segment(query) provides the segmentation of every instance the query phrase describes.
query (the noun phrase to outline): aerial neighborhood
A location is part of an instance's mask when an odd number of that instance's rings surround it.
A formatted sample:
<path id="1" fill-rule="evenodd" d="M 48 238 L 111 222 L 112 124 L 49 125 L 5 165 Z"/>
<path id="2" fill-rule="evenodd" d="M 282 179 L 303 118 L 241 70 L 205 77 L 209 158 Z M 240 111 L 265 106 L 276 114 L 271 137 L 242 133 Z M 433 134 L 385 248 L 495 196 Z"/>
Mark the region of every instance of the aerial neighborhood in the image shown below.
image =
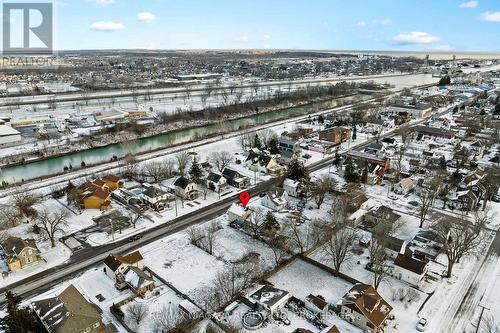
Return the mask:
<path id="1" fill-rule="evenodd" d="M 494 300 L 481 304 L 489 278 L 493 287 L 495 241 L 500 225 L 500 63 L 475 60 L 469 62 L 447 59 L 440 63 L 408 57 L 405 65 L 388 56 L 235 53 L 223 66 L 201 51 L 192 55 L 179 53 L 176 67 L 162 58 L 137 57 L 135 63 L 119 56 L 60 56 L 60 62 L 82 70 L 73 76 L 61 70 L 55 87 L 47 74 L 27 74 L 17 77 L 0 72 L 1 116 L 12 113 L 13 107 L 30 107 L 28 124 L 6 116 L 0 128 L 2 180 L 0 191 L 0 255 L 2 303 L 7 305 L 0 317 L 4 325 L 21 325 L 25 332 L 69 333 L 154 332 L 392 333 L 445 332 L 444 324 L 471 332 L 485 323 L 495 323 Z M 309 82 L 308 73 L 315 69 L 328 83 Z M 28 90 L 45 102 L 28 103 L 21 100 Z M 356 71 L 356 80 L 329 81 Z M 113 96 L 113 89 L 130 89 L 130 96 Z M 101 99 L 92 95 L 106 82 L 108 87 Z M 36 123 L 34 108 L 41 114 L 55 113 Z M 108 71 L 108 77 L 101 74 L 87 72 L 93 67 Z M 383 72 L 384 65 L 399 69 L 401 73 Z M 456 313 L 465 313 L 473 320 L 462 322 Z M 82 100 L 72 104 L 72 94 L 82 94 Z M 416 84 L 414 75 L 427 81 Z"/>

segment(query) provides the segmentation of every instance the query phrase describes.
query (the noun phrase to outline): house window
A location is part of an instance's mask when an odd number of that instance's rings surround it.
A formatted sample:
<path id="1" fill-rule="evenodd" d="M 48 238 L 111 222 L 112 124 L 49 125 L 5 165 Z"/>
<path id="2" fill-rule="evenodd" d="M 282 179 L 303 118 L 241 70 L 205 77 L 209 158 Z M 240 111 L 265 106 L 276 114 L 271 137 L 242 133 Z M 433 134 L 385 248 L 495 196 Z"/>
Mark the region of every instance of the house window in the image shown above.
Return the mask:
<path id="1" fill-rule="evenodd" d="M 99 324 L 101 323 L 97 322 L 93 324 L 93 328 L 97 328 L 101 325 Z"/>

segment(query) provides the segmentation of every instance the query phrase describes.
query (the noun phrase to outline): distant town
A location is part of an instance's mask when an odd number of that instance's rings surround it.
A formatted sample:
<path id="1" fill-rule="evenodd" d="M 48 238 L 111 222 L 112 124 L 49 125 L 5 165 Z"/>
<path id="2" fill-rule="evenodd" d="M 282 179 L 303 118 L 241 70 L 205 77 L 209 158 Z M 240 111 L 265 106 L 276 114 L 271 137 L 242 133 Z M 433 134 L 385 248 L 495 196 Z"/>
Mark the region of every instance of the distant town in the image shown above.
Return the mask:
<path id="1" fill-rule="evenodd" d="M 1 321 L 4 331 L 62 333 L 240 332 L 325 333 L 498 332 L 500 307 L 500 235 L 500 57 L 478 57 L 313 51 L 63 51 L 40 65 L 4 61 L 0 69 L 0 279 Z M 250 195 L 249 203 L 240 201 L 241 192 Z"/>

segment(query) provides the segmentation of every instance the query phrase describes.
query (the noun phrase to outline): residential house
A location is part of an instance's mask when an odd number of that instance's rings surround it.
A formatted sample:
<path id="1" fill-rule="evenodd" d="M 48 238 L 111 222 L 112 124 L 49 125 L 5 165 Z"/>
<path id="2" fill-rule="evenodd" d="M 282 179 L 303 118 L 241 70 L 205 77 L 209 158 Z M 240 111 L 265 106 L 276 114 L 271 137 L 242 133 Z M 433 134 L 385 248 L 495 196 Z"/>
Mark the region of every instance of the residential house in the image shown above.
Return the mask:
<path id="1" fill-rule="evenodd" d="M 363 175 L 362 181 L 368 184 L 378 184 L 382 183 L 385 173 L 390 170 L 390 160 L 385 157 L 379 157 L 375 155 L 369 153 L 352 150 L 347 153 L 347 158 L 354 162 L 357 165 L 355 166 Z"/>
<path id="2" fill-rule="evenodd" d="M 383 144 L 379 143 L 372 143 L 366 147 L 364 151 L 365 153 L 379 157 L 384 157 L 385 153 L 385 148 Z"/>
<path id="3" fill-rule="evenodd" d="M 227 180 L 220 174 L 212 172 L 210 172 L 207 177 L 206 181 L 206 185 L 208 189 L 217 193 L 221 193 L 226 189 L 227 185 Z"/>
<path id="4" fill-rule="evenodd" d="M 392 306 L 387 303 L 372 286 L 359 283 L 353 286 L 343 297 L 339 303 L 339 311 L 342 318 L 368 332 L 376 333 L 384 330 L 386 320 L 392 310 Z"/>
<path id="5" fill-rule="evenodd" d="M 336 144 L 340 144 L 350 139 L 351 137 L 351 131 L 349 128 L 337 126 L 336 127 L 332 127 L 321 131 L 319 131 L 319 139 L 323 141 L 327 141 L 332 142 Z"/>
<path id="6" fill-rule="evenodd" d="M 233 203 L 230 207 L 227 212 L 228 218 L 228 222 L 231 223 L 235 223 L 239 225 L 243 225 L 249 218 L 252 212 L 252 210 L 248 208 L 245 209 L 242 205 L 235 203 Z"/>
<path id="7" fill-rule="evenodd" d="M 104 261 L 104 270 L 107 276 L 111 278 L 114 282 L 118 281 L 116 280 L 117 274 L 123 274 L 128 267 L 136 267 L 142 270 L 144 269 L 143 257 L 139 251 L 136 251 L 124 256 L 117 254 L 109 254 L 107 258 Z"/>
<path id="8" fill-rule="evenodd" d="M 78 291 L 74 285 L 70 285 L 61 293 L 58 296 L 37 301 L 30 303 L 34 314 L 37 320 L 43 328 L 45 333 L 106 333 L 106 328 L 102 321 L 100 310 L 96 305 L 91 303 Z"/>
<path id="9" fill-rule="evenodd" d="M 107 175 L 102 178 L 102 182 L 103 180 L 110 191 L 114 191 L 119 188 L 121 188 L 123 187 L 123 183 L 118 176 L 112 175 Z"/>
<path id="10" fill-rule="evenodd" d="M 244 303 L 251 308 L 256 310 L 258 309 L 262 309 L 266 311 L 268 315 L 271 315 L 278 312 L 283 309 L 292 297 L 293 296 L 286 291 L 278 289 L 270 285 L 260 285 L 257 290 L 242 299 L 243 303 Z"/>
<path id="11" fill-rule="evenodd" d="M 351 214 L 364 207 L 364 205 L 368 200 L 368 199 L 364 193 L 359 187 L 359 185 L 349 184 L 346 193 L 345 192 L 347 206 L 346 208 L 348 213 L 352 213 Z"/>
<path id="12" fill-rule="evenodd" d="M 4 240 L 1 244 L 3 251 L 6 256 L 6 262 L 9 268 L 9 272 L 15 272 L 43 260 L 37 247 L 34 239 L 22 239 L 18 237 L 13 237 L 11 236 Z"/>
<path id="13" fill-rule="evenodd" d="M 404 250 L 404 254 L 412 256 L 412 252 L 407 244 L 407 241 L 403 239 L 393 236 L 388 236 L 385 240 L 384 238 L 385 251 L 386 255 L 394 260 L 395 260 L 398 255 Z"/>
<path id="14" fill-rule="evenodd" d="M 281 135 L 279 139 L 278 146 L 280 154 L 280 159 L 285 163 L 289 163 L 292 159 L 300 154 L 301 150 L 299 143 L 297 141 L 290 137 L 285 135 Z"/>
<path id="15" fill-rule="evenodd" d="M 274 211 L 280 211 L 285 209 L 288 203 L 288 195 L 286 191 L 282 188 L 276 187 L 266 193 L 265 196 L 261 198 L 261 205 L 265 207 Z"/>
<path id="16" fill-rule="evenodd" d="M 305 302 L 305 307 L 316 315 L 319 315 L 327 313 L 330 307 L 328 302 L 326 302 L 321 296 L 317 296 L 311 294 L 306 297 L 304 304 Z"/>
<path id="17" fill-rule="evenodd" d="M 154 289 L 155 285 L 153 277 L 137 267 L 129 266 L 124 272 L 117 275 L 118 283 L 125 282 L 129 289 L 137 296 L 143 296 L 146 292 Z"/>
<path id="18" fill-rule="evenodd" d="M 455 132 L 445 129 L 431 127 L 425 126 L 416 126 L 412 128 L 417 134 L 416 140 L 433 140 L 437 142 L 444 143 L 452 143 L 455 137 Z"/>
<path id="19" fill-rule="evenodd" d="M 397 225 L 401 217 L 399 214 L 393 212 L 393 210 L 385 205 L 381 205 L 381 206 L 373 208 L 367 212 L 364 216 L 364 222 L 367 226 L 372 227 L 376 226 L 382 222 L 389 222 L 393 226 Z"/>
<path id="20" fill-rule="evenodd" d="M 283 188 L 288 195 L 294 197 L 300 197 L 301 193 L 301 182 L 286 178 L 283 183 Z"/>
<path id="21" fill-rule="evenodd" d="M 406 282 L 414 286 L 419 286 L 423 280 L 428 270 L 428 263 L 413 257 L 411 252 L 405 250 L 406 243 L 401 249 L 399 253 L 394 261 L 394 265 L 390 269 L 389 274 L 398 279 Z"/>
<path id="22" fill-rule="evenodd" d="M 172 201 L 172 196 L 165 191 L 157 187 L 153 186 L 148 186 L 141 195 L 141 200 L 149 206 L 156 211 L 160 211 L 164 209 L 169 207 L 169 202 Z"/>
<path id="23" fill-rule="evenodd" d="M 236 188 L 241 189 L 247 188 L 250 184 L 250 178 L 247 177 L 242 175 L 238 172 L 234 170 L 229 168 L 225 168 L 222 173 L 222 175 L 226 180 L 229 185 Z"/>
<path id="24" fill-rule="evenodd" d="M 393 190 L 394 190 L 395 193 L 405 195 L 409 193 L 414 187 L 414 183 L 412 179 L 408 177 L 401 180 L 395 185 Z"/>
<path id="25" fill-rule="evenodd" d="M 449 203 L 448 201 L 448 206 L 453 209 L 458 209 L 464 211 L 470 211 L 475 210 L 478 206 L 479 202 L 479 198 L 475 195 L 473 191 L 466 189 L 468 190 L 459 191 L 452 193 L 448 194 Z"/>
<path id="26" fill-rule="evenodd" d="M 111 206 L 110 191 L 106 184 L 101 180 L 96 180 L 93 182 L 86 182 L 77 188 L 78 193 L 81 200 L 81 204 L 84 209 L 98 209 L 102 211 L 110 210 Z"/>
<path id="27" fill-rule="evenodd" d="M 182 176 L 176 179 L 170 187 L 174 194 L 182 198 L 187 200 L 191 200 L 195 199 L 198 195 L 196 184 L 188 179 Z"/>
<path id="28" fill-rule="evenodd" d="M 268 174 L 274 176 L 278 176 L 284 173 L 285 168 L 278 164 L 276 159 L 270 155 L 263 152 L 256 153 L 254 150 L 250 150 L 246 161 L 246 165 L 249 170 L 256 172 Z"/>
<path id="29" fill-rule="evenodd" d="M 341 333 L 339 329 L 338 330 L 337 326 L 333 325 L 334 326 L 329 326 L 324 329 L 321 331 L 319 332 L 322 333 Z"/>
<path id="30" fill-rule="evenodd" d="M 479 158 L 483 156 L 485 148 L 484 144 L 479 140 L 477 140 L 473 142 L 468 146 L 468 150 L 478 157 L 480 157 Z"/>

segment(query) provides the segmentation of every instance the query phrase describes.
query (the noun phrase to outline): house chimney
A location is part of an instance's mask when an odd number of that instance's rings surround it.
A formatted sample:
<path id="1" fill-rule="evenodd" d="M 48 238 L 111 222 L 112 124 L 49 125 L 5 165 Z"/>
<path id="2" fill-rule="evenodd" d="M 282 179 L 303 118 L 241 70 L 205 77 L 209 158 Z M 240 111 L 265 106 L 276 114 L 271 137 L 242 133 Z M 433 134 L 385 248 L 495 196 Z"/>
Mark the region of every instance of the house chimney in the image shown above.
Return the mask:
<path id="1" fill-rule="evenodd" d="M 401 255 L 405 255 L 406 251 L 407 242 L 405 241 L 404 241 L 401 247 L 400 252 Z"/>

